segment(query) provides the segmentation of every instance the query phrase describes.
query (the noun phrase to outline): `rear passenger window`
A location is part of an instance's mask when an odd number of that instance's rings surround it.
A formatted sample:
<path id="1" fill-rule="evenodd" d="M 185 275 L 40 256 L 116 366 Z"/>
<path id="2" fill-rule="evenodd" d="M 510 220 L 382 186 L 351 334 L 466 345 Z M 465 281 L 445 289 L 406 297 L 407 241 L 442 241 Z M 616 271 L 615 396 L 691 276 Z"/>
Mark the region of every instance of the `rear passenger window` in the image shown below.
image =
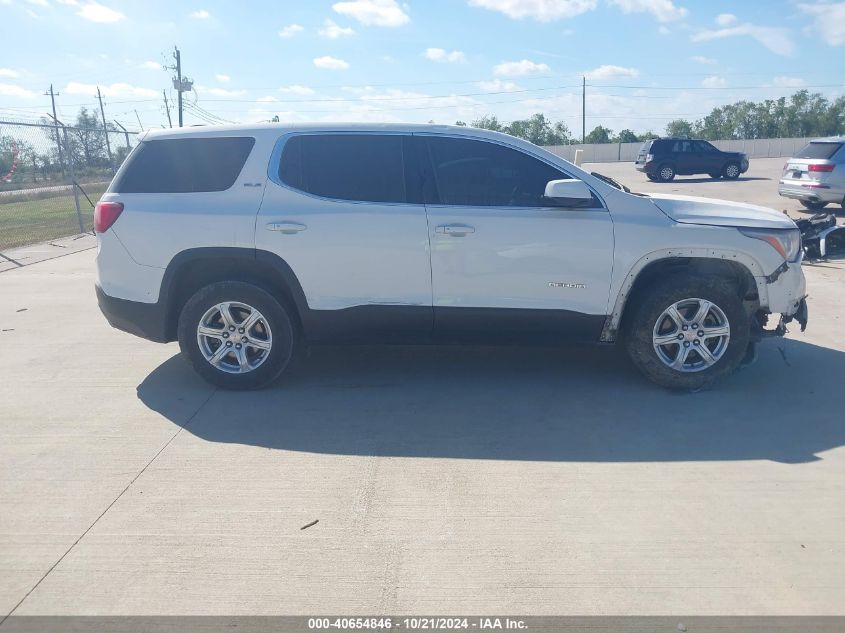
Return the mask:
<path id="1" fill-rule="evenodd" d="M 115 193 L 179 193 L 224 191 L 232 186 L 238 177 L 255 142 L 253 137 L 217 137 L 213 138 L 188 138 L 153 140 L 145 142 L 133 153 L 114 188 Z"/>
<path id="2" fill-rule="evenodd" d="M 285 143 L 279 167 L 279 178 L 287 186 L 312 194 L 329 198 L 357 201 L 403 203 L 407 201 L 403 152 L 403 135 L 353 134 L 325 134 L 313 135 L 305 134 L 291 137 Z"/>

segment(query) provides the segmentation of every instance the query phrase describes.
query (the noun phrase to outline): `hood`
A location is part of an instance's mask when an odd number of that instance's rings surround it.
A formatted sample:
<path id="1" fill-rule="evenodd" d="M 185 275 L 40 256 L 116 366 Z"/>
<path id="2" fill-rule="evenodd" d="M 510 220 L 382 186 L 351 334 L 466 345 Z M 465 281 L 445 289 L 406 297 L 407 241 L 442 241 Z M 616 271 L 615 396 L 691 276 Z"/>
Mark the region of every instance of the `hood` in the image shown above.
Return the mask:
<path id="1" fill-rule="evenodd" d="M 796 225 L 787 215 L 772 209 L 755 205 L 708 198 L 676 195 L 646 194 L 663 213 L 678 223 L 754 228 L 795 229 Z"/>

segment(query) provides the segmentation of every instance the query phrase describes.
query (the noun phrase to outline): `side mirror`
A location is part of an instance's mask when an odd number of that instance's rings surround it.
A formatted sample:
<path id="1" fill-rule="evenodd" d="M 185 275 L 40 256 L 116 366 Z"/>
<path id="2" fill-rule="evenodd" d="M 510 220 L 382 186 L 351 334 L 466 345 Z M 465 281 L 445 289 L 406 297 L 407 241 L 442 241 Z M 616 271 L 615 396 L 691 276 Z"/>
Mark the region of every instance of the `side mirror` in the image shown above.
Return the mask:
<path id="1" fill-rule="evenodd" d="M 550 181 L 546 185 L 544 197 L 550 200 L 556 206 L 579 208 L 587 208 L 593 205 L 593 193 L 583 181 L 576 179 L 561 179 Z"/>

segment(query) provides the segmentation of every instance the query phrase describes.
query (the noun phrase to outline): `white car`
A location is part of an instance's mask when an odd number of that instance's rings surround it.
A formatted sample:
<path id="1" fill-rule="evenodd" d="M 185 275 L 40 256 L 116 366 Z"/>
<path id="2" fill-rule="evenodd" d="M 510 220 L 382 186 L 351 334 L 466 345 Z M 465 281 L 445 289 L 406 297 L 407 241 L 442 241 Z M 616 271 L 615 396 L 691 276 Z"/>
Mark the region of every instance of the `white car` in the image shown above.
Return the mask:
<path id="1" fill-rule="evenodd" d="M 113 326 L 158 342 L 179 341 L 181 350 L 199 374 L 215 385 L 236 389 L 260 388 L 279 377 L 304 345 L 339 342 L 368 343 L 442 342 L 558 344 L 571 341 L 620 342 L 641 371 L 658 385 L 692 391 L 713 382 L 753 356 L 755 343 L 766 335 L 780 335 L 793 318 L 805 326 L 807 314 L 799 232 L 790 218 L 767 208 L 703 198 L 631 193 L 608 178 L 586 172 L 533 144 L 492 131 L 436 125 L 356 125 L 284 126 L 271 124 L 150 131 L 125 162 L 96 208 L 98 298 L 102 311 Z M 780 315 L 777 327 L 765 327 L 770 314 Z"/>

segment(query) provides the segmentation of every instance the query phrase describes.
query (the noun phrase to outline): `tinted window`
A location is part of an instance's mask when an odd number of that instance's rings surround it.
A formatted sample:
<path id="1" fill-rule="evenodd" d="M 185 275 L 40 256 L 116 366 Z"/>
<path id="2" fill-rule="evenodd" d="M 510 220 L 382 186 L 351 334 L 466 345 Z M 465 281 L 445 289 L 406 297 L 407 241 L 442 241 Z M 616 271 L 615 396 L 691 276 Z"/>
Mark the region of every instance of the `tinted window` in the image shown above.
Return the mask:
<path id="1" fill-rule="evenodd" d="M 808 159 L 829 159 L 837 152 L 842 145 L 841 143 L 834 143 L 812 142 L 807 145 L 795 155 L 795 158 Z"/>
<path id="2" fill-rule="evenodd" d="M 427 141 L 440 203 L 451 205 L 494 206 L 550 206 L 549 201 L 544 198 L 546 184 L 550 181 L 570 177 L 553 167 L 524 153 L 493 143 L 463 139 L 428 137 Z"/>
<path id="3" fill-rule="evenodd" d="M 118 193 L 177 193 L 222 191 L 231 187 L 239 175 L 256 140 L 250 137 L 219 137 L 215 138 L 189 138 L 154 140 L 142 143 L 133 154 L 114 189 Z"/>
<path id="4" fill-rule="evenodd" d="M 707 142 L 703 141 L 696 141 L 694 145 L 695 145 L 695 151 L 703 153 L 712 153 L 718 151 L 714 146 Z"/>
<path id="5" fill-rule="evenodd" d="M 639 154 L 644 155 L 648 154 L 650 149 L 651 149 L 653 142 L 654 141 L 647 141 L 642 144 L 639 151 Z"/>
<path id="6" fill-rule="evenodd" d="M 335 199 L 378 202 L 407 202 L 403 160 L 403 137 L 399 135 L 351 134 L 295 135 L 286 141 L 279 168 L 279 176 L 282 182 L 292 187 L 312 194 Z"/>
<path id="7" fill-rule="evenodd" d="M 683 153 L 692 152 L 692 143 L 689 141 L 675 141 L 673 147 L 672 151 L 676 153 Z"/>

